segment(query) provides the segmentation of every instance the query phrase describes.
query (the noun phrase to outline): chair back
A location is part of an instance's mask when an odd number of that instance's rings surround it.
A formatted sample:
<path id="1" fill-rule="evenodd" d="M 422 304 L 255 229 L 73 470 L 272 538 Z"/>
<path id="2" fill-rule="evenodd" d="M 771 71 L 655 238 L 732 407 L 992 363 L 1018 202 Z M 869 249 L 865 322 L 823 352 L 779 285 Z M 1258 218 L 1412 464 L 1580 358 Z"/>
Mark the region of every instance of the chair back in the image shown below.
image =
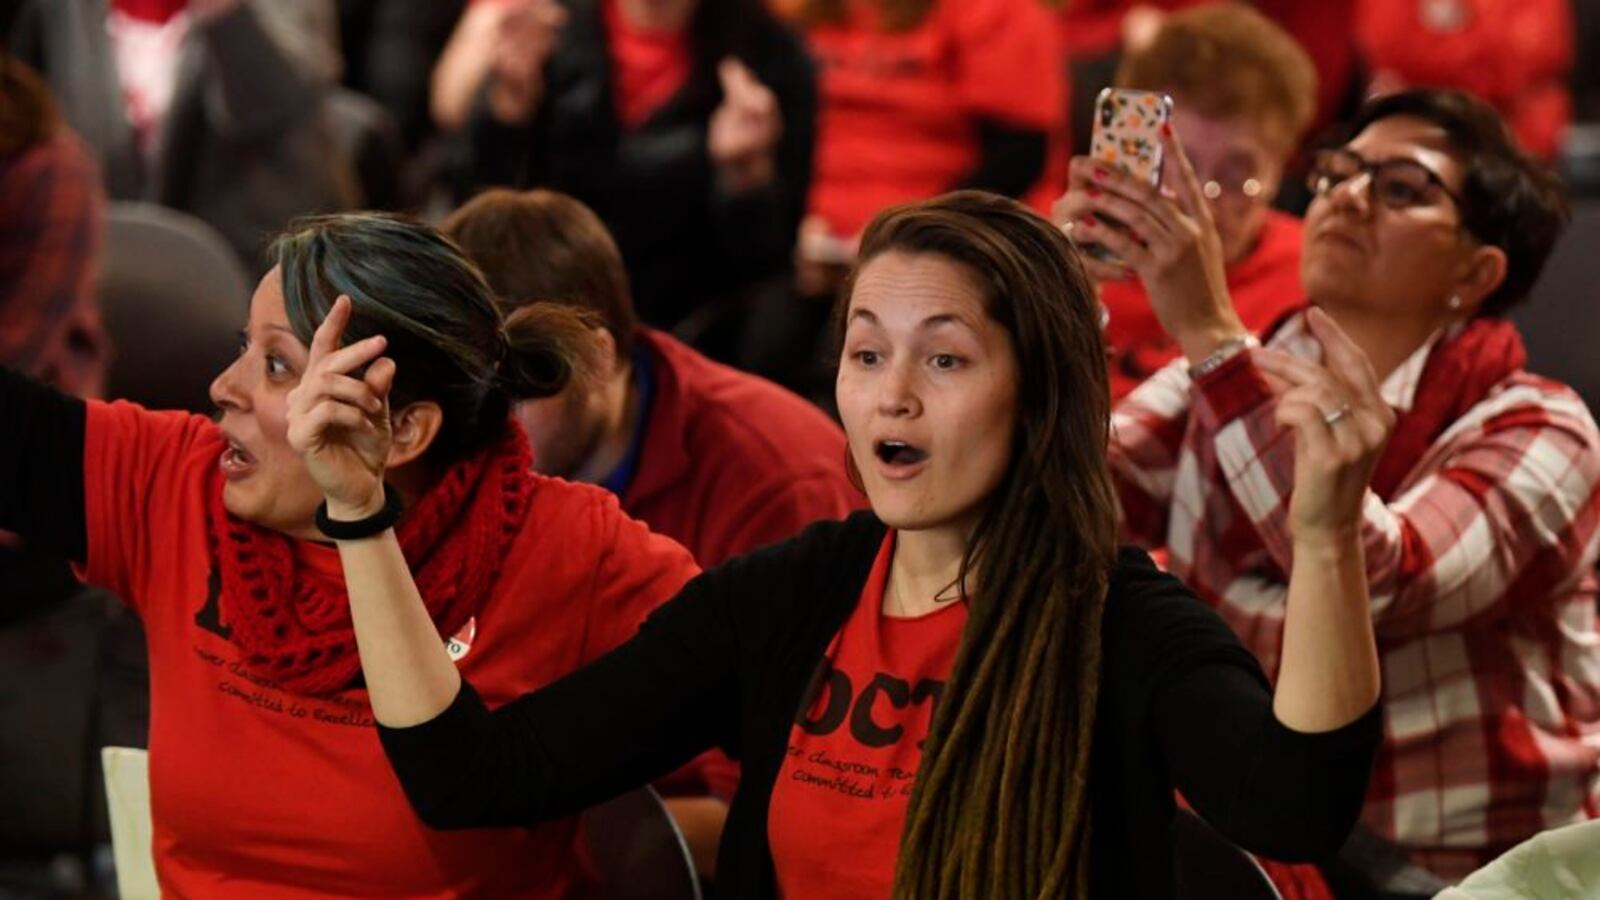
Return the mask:
<path id="1" fill-rule="evenodd" d="M 209 382 L 237 356 L 236 334 L 246 321 L 252 284 L 235 254 L 212 227 L 185 213 L 146 203 L 112 203 L 108 211 L 106 242 L 99 282 L 100 304 L 112 346 L 112 359 L 107 378 L 107 397 L 132 400 L 151 408 L 210 412 Z"/>
<path id="2" fill-rule="evenodd" d="M 369 96 L 344 88 L 334 88 L 325 97 L 325 112 L 335 146 L 354 174 L 362 194 L 361 206 L 368 209 L 396 210 L 406 206 L 404 173 L 407 165 L 407 153 L 401 132 L 387 109 Z"/>
<path id="3" fill-rule="evenodd" d="M 1253 857 L 1217 832 L 1190 810 L 1179 808 L 1176 813 L 1173 826 L 1174 854 L 1174 870 L 1178 900 L 1284 900 L 1266 873 Z"/>
<path id="4" fill-rule="evenodd" d="M 692 858 L 684 838 L 655 791 L 646 786 L 585 810 L 580 816 L 590 855 L 602 882 L 602 896 L 607 900 L 702 900 Z"/>
<path id="5" fill-rule="evenodd" d="M 152 845 L 152 824 L 148 772 L 148 754 L 146 750 L 122 747 L 104 747 L 101 752 L 119 897 L 123 900 L 159 900 L 160 892 L 154 869 Z"/>

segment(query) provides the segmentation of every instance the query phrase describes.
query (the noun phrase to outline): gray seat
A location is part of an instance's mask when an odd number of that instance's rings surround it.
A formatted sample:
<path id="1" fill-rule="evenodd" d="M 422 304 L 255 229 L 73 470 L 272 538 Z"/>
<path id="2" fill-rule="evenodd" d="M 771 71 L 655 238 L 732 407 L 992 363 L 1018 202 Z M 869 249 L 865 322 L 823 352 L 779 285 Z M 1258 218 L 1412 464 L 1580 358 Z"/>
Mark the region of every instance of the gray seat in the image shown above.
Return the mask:
<path id="1" fill-rule="evenodd" d="M 1173 826 L 1174 869 L 1177 886 L 1175 897 L 1181 900 L 1282 900 L 1282 896 L 1255 859 L 1217 832 L 1190 810 L 1178 809 Z"/>
<path id="2" fill-rule="evenodd" d="M 701 894 L 692 858 L 682 834 L 653 789 L 646 786 L 584 811 L 581 820 L 591 857 L 602 880 L 602 896 L 607 900 L 700 900 Z"/>
<path id="3" fill-rule="evenodd" d="M 1600 356 L 1594 352 L 1593 337 L 1600 333 L 1600 287 L 1595 278 L 1595 254 L 1600 251 L 1600 198 L 1590 197 L 1575 201 L 1571 225 L 1556 247 L 1529 300 L 1511 312 L 1528 349 L 1530 371 L 1569 384 L 1585 399 L 1591 411 L 1600 416 Z"/>
<path id="4" fill-rule="evenodd" d="M 151 408 L 210 412 L 209 383 L 236 355 L 237 334 L 246 322 L 252 285 L 234 253 L 215 230 L 194 216 L 151 204 L 114 202 L 108 210 L 106 241 L 99 281 L 99 298 L 113 352 L 106 390 L 111 398 L 129 399 Z"/>

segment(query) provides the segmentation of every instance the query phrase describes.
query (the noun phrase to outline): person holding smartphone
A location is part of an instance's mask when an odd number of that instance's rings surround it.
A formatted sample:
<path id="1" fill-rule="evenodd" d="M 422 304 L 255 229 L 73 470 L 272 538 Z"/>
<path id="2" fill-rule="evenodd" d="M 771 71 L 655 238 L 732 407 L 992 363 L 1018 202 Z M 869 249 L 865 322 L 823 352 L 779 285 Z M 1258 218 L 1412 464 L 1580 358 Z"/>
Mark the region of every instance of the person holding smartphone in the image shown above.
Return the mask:
<path id="1" fill-rule="evenodd" d="M 843 343 L 836 389 L 853 464 L 873 508 L 715 568 L 689 584 L 620 649 L 570 677 L 507 702 L 484 697 L 441 647 L 395 537 L 373 513 L 390 502 L 380 474 L 391 438 L 382 347 L 342 343 L 338 315 L 325 319 L 288 411 L 290 438 L 326 495 L 326 515 L 356 533 L 338 541 L 365 676 L 387 754 L 420 817 L 437 828 L 518 827 L 575 810 L 651 780 L 710 746 L 723 746 L 744 762 L 719 856 L 718 891 L 742 898 L 1110 897 L 1170 898 L 1174 890 L 1170 839 L 1174 785 L 1227 836 L 1269 855 L 1300 859 L 1330 853 L 1343 841 L 1364 789 L 1377 734 L 1377 666 L 1359 544 L 1350 539 L 1381 437 L 1321 464 L 1301 466 L 1292 526 L 1305 564 L 1294 567 L 1286 629 L 1296 648 L 1274 690 L 1221 620 L 1139 551 L 1116 548 L 1116 506 L 1106 456 L 1109 405 L 1096 301 L 1075 250 L 1053 225 L 1014 201 L 979 192 L 961 192 L 884 211 L 865 232 L 860 260 L 837 315 Z M 1349 378 L 1372 376 L 1352 353 L 1343 355 Z M 1192 174 L 1183 190 L 1201 202 Z"/>
<path id="2" fill-rule="evenodd" d="M 1365 549 L 1362 572 L 1383 659 L 1385 739 L 1362 820 L 1373 841 L 1389 851 L 1355 863 L 1396 861 L 1445 881 L 1459 878 L 1539 830 L 1594 817 L 1600 805 L 1600 649 L 1594 568 L 1600 539 L 1600 431 L 1575 391 L 1526 371 L 1526 351 L 1507 312 L 1526 299 L 1567 220 L 1566 200 L 1554 175 L 1524 152 L 1491 106 L 1459 91 L 1413 91 L 1368 102 L 1343 143 L 1319 152 L 1312 167 L 1301 275 L 1310 303 L 1257 343 L 1230 302 L 1221 240 L 1208 207 L 1166 180 L 1176 198 L 1081 158 L 1059 212 L 1119 254 L 1138 275 L 1164 328 L 1184 353 L 1116 406 L 1110 457 L 1129 539 L 1167 550 L 1169 569 L 1217 609 L 1279 682 L 1300 652 L 1288 623 L 1303 555 L 1293 511 L 1302 503 L 1306 465 L 1322 468 L 1391 431 L 1348 534 Z M 1102 229 L 1092 220 L 1104 212 L 1127 224 L 1128 231 Z M 1350 377 L 1350 357 L 1364 359 L 1377 378 Z M 1089 267 L 1103 280 L 1124 274 L 1090 260 Z"/>
<path id="3" fill-rule="evenodd" d="M 1166 16 L 1151 41 L 1123 56 L 1116 78 L 1117 87 L 1157 92 L 1173 98 L 1172 123 L 1197 171 L 1221 242 L 1227 285 L 1237 313 L 1246 328 L 1257 333 L 1305 298 L 1299 286 L 1301 227 L 1299 219 L 1271 208 L 1285 169 L 1313 115 L 1316 102 L 1316 73 L 1309 57 L 1288 33 L 1246 4 L 1208 4 Z M 1181 354 L 1177 345 L 1162 328 L 1140 280 L 1126 267 L 1121 277 L 1100 282 L 1100 292 L 1108 314 L 1107 337 L 1113 399 L 1119 399 Z M 1226 68 L 1213 65 L 1216 59 L 1228 59 Z"/>

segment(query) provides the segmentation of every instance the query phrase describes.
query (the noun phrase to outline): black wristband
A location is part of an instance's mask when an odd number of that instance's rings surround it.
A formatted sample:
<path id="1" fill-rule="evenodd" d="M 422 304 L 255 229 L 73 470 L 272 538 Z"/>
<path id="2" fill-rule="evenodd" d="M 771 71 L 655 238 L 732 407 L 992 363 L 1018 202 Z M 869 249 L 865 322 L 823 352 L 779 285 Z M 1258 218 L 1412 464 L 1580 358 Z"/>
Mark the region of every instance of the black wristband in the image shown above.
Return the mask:
<path id="1" fill-rule="evenodd" d="M 385 482 L 383 486 L 385 497 L 383 506 L 377 513 L 360 520 L 334 520 L 329 517 L 326 501 L 319 504 L 315 513 L 315 524 L 322 534 L 335 541 L 350 541 L 368 538 L 379 534 L 395 525 L 401 516 L 403 508 L 399 493 L 393 486 Z"/>

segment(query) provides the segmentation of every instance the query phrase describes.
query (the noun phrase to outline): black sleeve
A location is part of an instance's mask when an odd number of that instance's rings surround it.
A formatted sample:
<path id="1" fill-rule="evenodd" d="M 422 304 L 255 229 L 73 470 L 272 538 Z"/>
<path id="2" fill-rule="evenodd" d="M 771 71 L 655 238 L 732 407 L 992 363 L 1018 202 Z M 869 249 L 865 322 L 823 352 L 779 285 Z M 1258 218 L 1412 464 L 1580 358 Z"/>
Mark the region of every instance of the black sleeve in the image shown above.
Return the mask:
<path id="1" fill-rule="evenodd" d="M 74 560 L 83 561 L 87 554 L 84 475 L 83 466 L 86 426 L 86 403 L 0 366 L 0 408 L 6 412 L 7 425 L 0 432 L 0 528 L 17 533 L 33 547 L 63 553 Z"/>
<path id="2" fill-rule="evenodd" d="M 425 824 L 440 829 L 519 825 L 566 815 L 662 777 L 712 746 L 733 747 L 738 719 L 740 636 L 731 602 L 755 561 L 746 557 L 699 576 L 649 618 L 635 637 L 589 666 L 491 712 L 466 682 L 450 707 L 427 723 L 400 729 L 379 727 L 384 748 L 414 809 Z"/>
<path id="3" fill-rule="evenodd" d="M 1034 184 L 1044 171 L 1049 137 L 1044 131 L 1021 128 L 982 118 L 977 124 L 979 140 L 979 159 L 973 169 L 954 185 L 951 189 L 978 189 L 1018 198 Z"/>
<path id="4" fill-rule="evenodd" d="M 1137 638 L 1144 674 L 1150 730 L 1175 786 L 1204 819 L 1241 847 L 1274 859 L 1297 862 L 1325 857 L 1337 851 L 1359 817 L 1382 727 L 1380 704 L 1341 728 L 1321 733 L 1299 733 L 1282 724 L 1274 715 L 1271 688 L 1257 661 L 1239 642 L 1225 623 L 1176 579 L 1159 572 L 1144 557 L 1143 570 L 1129 580 L 1139 592 Z"/>

